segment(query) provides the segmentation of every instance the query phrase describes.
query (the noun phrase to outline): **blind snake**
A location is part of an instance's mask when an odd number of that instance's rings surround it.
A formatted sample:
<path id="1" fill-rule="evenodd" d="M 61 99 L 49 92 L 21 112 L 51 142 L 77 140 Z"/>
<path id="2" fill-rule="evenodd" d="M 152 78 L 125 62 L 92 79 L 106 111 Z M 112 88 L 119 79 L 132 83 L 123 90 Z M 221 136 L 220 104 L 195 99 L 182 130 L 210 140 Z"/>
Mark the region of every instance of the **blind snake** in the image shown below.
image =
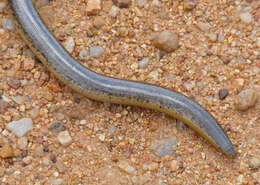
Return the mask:
<path id="1" fill-rule="evenodd" d="M 32 0 L 8 0 L 11 6 L 10 9 L 14 24 L 19 34 L 33 52 L 48 69 L 50 71 L 60 80 L 73 89 L 89 98 L 94 100 L 119 104 L 139 106 L 152 109 L 163 112 L 182 121 L 211 143 L 214 147 L 229 157 L 234 157 L 236 153 L 232 144 L 220 126 L 210 113 L 209 113 L 198 104 L 187 97 L 179 93 L 172 90 L 149 84 L 118 79 L 104 76 L 96 73 L 86 68 L 71 57 L 65 49 L 60 44 L 45 26 L 34 7 Z"/>

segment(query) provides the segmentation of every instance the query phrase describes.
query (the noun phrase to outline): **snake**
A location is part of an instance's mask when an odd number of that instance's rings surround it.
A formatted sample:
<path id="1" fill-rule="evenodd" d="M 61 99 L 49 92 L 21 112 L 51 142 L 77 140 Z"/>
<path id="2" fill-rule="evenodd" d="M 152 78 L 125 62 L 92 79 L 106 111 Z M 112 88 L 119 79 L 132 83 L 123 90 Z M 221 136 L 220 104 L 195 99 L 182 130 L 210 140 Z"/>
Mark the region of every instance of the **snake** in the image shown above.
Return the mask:
<path id="1" fill-rule="evenodd" d="M 219 151 L 228 157 L 234 157 L 236 152 L 231 142 L 221 127 L 213 116 L 205 109 L 197 103 L 181 93 L 162 87 L 146 83 L 114 78 L 99 74 L 85 67 L 74 59 L 57 40 L 45 25 L 34 6 L 34 0 L 8 0 L 11 17 L 16 30 L 20 36 L 32 51 L 35 55 L 54 76 L 72 89 L 90 99 L 103 102 L 133 106 L 137 106 L 162 112 L 181 121 L 191 128 L 215 147 Z"/>

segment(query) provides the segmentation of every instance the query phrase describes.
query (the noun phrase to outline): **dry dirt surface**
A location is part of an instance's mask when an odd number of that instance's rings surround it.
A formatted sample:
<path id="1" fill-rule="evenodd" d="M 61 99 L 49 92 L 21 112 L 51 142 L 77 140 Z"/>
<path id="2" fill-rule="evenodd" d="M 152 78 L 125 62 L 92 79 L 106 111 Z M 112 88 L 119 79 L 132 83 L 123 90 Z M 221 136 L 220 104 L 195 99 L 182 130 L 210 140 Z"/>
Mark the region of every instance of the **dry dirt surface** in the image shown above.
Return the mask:
<path id="1" fill-rule="evenodd" d="M 88 184 L 99 185 L 194 185 L 258 185 L 260 181 L 260 60 L 260 0 L 102 0 L 38 0 L 36 6 L 46 24 L 61 44 L 67 49 L 70 54 L 85 66 L 98 73 L 117 78 L 147 82 L 181 92 L 196 101 L 204 107 L 217 119 L 232 142 L 238 154 L 234 159 L 228 158 L 219 152 L 193 131 L 181 122 L 156 111 L 130 106 L 125 106 L 93 101 L 75 92 L 57 80 L 39 61 L 28 48 L 17 33 L 8 14 L 8 1 L 0 0 L 0 185 L 83 185 Z"/>

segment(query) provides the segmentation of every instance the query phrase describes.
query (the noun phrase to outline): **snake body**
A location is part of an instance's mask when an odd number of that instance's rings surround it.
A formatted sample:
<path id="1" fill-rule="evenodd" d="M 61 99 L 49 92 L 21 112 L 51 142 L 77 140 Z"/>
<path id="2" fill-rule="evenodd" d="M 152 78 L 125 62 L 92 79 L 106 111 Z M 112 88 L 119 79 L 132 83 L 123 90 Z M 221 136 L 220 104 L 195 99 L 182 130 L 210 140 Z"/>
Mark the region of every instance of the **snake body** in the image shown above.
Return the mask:
<path id="1" fill-rule="evenodd" d="M 214 118 L 204 109 L 199 105 L 187 97 L 177 92 L 157 86 L 144 83 L 123 80 L 107 77 L 96 73 L 86 68 L 71 57 L 68 53 L 60 44 L 45 26 L 34 7 L 32 0 L 8 0 L 11 6 L 11 12 L 16 29 L 22 38 L 33 52 L 50 71 L 60 80 L 76 91 L 84 95 L 89 98 L 94 100 L 119 104 L 139 106 L 152 109 L 163 112 L 182 121 L 197 132 L 207 140 L 216 148 L 223 153 L 230 157 L 235 156 L 235 151 L 230 141 Z"/>

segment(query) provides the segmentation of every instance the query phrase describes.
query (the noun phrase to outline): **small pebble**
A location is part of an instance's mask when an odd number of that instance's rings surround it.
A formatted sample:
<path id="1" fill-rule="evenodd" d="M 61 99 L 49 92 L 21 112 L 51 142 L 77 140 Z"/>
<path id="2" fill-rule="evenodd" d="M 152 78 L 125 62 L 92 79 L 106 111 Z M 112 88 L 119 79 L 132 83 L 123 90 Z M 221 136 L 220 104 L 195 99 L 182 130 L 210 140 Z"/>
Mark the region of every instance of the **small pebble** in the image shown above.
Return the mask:
<path id="1" fill-rule="evenodd" d="M 152 145 L 152 148 L 155 153 L 158 157 L 163 157 L 167 155 L 172 155 L 176 152 L 173 149 L 173 147 L 177 145 L 177 141 L 175 137 L 171 136 L 172 137 L 169 137 L 165 139 L 160 140 L 156 142 Z"/>
<path id="2" fill-rule="evenodd" d="M 252 21 L 252 15 L 248 12 L 244 12 L 246 13 L 241 13 L 240 16 L 241 21 L 247 24 L 251 23 Z"/>
<path id="3" fill-rule="evenodd" d="M 109 13 L 110 16 L 115 18 L 119 13 L 120 9 L 116 6 L 112 6 Z"/>
<path id="4" fill-rule="evenodd" d="M 40 112 L 39 108 L 34 108 L 28 111 L 28 112 L 31 118 L 34 119 L 38 117 L 39 116 L 39 112 Z"/>
<path id="5" fill-rule="evenodd" d="M 42 163 L 46 166 L 50 165 L 50 159 L 46 157 L 45 156 L 42 160 Z"/>
<path id="6" fill-rule="evenodd" d="M 259 158 L 255 157 L 253 157 L 249 159 L 249 167 L 252 169 L 258 169 L 260 166 L 260 162 Z"/>
<path id="7" fill-rule="evenodd" d="M 9 86 L 15 89 L 18 89 L 21 85 L 21 83 L 18 79 L 14 78 L 13 79 L 9 79 L 7 82 Z"/>
<path id="8" fill-rule="evenodd" d="M 26 133 L 32 129 L 33 129 L 33 123 L 31 118 L 22 118 L 22 119 L 15 121 L 9 122 L 7 125 L 7 129 L 13 132 L 13 133 L 19 137 L 21 137 L 25 135 Z"/>
<path id="9" fill-rule="evenodd" d="M 63 162 L 59 161 L 57 161 L 56 164 L 56 168 L 58 169 L 59 173 L 64 173 L 67 169 Z"/>
<path id="10" fill-rule="evenodd" d="M 243 88 L 245 81 L 243 78 L 238 78 L 234 80 L 234 87 L 237 88 Z"/>
<path id="11" fill-rule="evenodd" d="M 96 15 L 101 9 L 101 0 L 88 0 L 87 2 L 86 11 L 87 15 Z"/>
<path id="12" fill-rule="evenodd" d="M 94 18 L 93 24 L 95 28 L 100 28 L 105 25 L 105 21 L 103 17 L 99 16 L 98 16 Z"/>
<path id="13" fill-rule="evenodd" d="M 4 159 L 5 159 L 9 158 L 14 157 L 14 150 L 12 146 L 13 145 L 8 144 L 4 144 L 1 148 L 0 146 L 0 157 Z"/>
<path id="14" fill-rule="evenodd" d="M 6 7 L 6 3 L 4 2 L 0 2 L 0 11 L 1 11 Z"/>
<path id="15" fill-rule="evenodd" d="M 37 146 L 34 152 L 35 156 L 42 157 L 44 154 L 43 147 L 39 146 Z"/>
<path id="16" fill-rule="evenodd" d="M 16 30 L 11 20 L 9 19 L 3 18 L 2 21 L 2 26 L 5 30 L 9 30 L 10 31 L 15 32 Z"/>
<path id="17" fill-rule="evenodd" d="M 220 100 L 224 100 L 227 96 L 229 92 L 227 89 L 220 89 L 218 95 L 219 93 L 219 98 Z"/>
<path id="18" fill-rule="evenodd" d="M 143 59 L 139 61 L 138 66 L 139 69 L 145 69 L 148 65 L 150 60 L 149 57 L 147 57 L 143 58 Z"/>
<path id="19" fill-rule="evenodd" d="M 71 37 L 70 37 L 65 41 L 64 46 L 65 44 L 65 49 L 70 53 L 72 53 L 74 49 L 75 45 L 74 39 Z"/>
<path id="20" fill-rule="evenodd" d="M 176 172 L 178 169 L 178 161 L 174 160 L 172 160 L 169 165 L 171 172 Z"/>
<path id="21" fill-rule="evenodd" d="M 64 146 L 67 146 L 71 144 L 72 143 L 72 139 L 68 131 L 63 131 L 59 133 L 57 138 L 60 143 Z"/>
<path id="22" fill-rule="evenodd" d="M 210 27 L 211 27 L 209 23 L 199 22 L 197 26 L 198 26 L 200 30 L 207 33 L 208 31 L 209 33 Z"/>
<path id="23" fill-rule="evenodd" d="M 21 157 L 24 158 L 28 156 L 28 151 L 27 150 L 23 150 L 21 154 Z"/>
<path id="24" fill-rule="evenodd" d="M 89 51 L 85 50 L 87 49 L 82 49 L 79 54 L 79 58 L 82 60 L 88 60 L 89 58 Z"/>
<path id="25" fill-rule="evenodd" d="M 9 176 L 14 173 L 15 169 L 14 171 L 14 168 L 8 168 L 5 170 L 5 174 Z"/>
<path id="26" fill-rule="evenodd" d="M 217 34 L 215 33 L 211 33 L 207 34 L 208 37 L 211 42 L 216 42 L 217 38 Z"/>
<path id="27" fill-rule="evenodd" d="M 153 71 L 149 73 L 147 77 L 150 78 L 151 78 L 157 81 L 158 80 L 158 76 L 159 74 L 157 70 L 155 71 Z"/>
<path id="28" fill-rule="evenodd" d="M 255 105 L 258 100 L 258 95 L 256 91 L 252 89 L 247 89 L 245 90 L 244 90 L 237 95 L 235 102 L 235 106 L 237 110 L 243 111 L 247 110 Z"/>
<path id="29" fill-rule="evenodd" d="M 44 147 L 43 150 L 46 154 L 47 153 L 49 152 L 49 148 L 48 147 Z"/>
<path id="30" fill-rule="evenodd" d="M 57 159 L 56 155 L 52 154 L 50 157 L 50 160 L 54 163 L 58 162 L 57 161 Z"/>
<path id="31" fill-rule="evenodd" d="M 1 99 L 0 100 L 0 114 L 4 114 L 7 110 L 9 106 L 9 103 Z"/>
<path id="32" fill-rule="evenodd" d="M 185 10 L 189 11 L 195 8 L 197 3 L 196 0 L 184 0 L 183 4 L 184 2 L 184 8 Z"/>
<path id="33" fill-rule="evenodd" d="M 22 104 L 24 103 L 25 99 L 23 96 L 17 95 L 19 96 L 15 96 L 11 97 L 14 102 L 21 105 Z"/>
<path id="34" fill-rule="evenodd" d="M 178 120 L 177 120 L 176 124 L 176 128 L 179 132 L 183 132 L 186 126 L 185 125 L 182 121 Z"/>
<path id="35" fill-rule="evenodd" d="M 159 33 L 155 35 L 155 37 L 151 40 L 154 46 L 159 49 L 168 53 L 172 52 L 178 48 L 179 46 L 179 42 L 178 35 L 172 31 L 168 30 L 166 30 L 164 31 Z"/>
<path id="36" fill-rule="evenodd" d="M 96 58 L 100 56 L 104 53 L 104 49 L 100 46 L 92 46 L 91 48 L 90 46 L 89 52 L 89 56 L 92 57 L 96 57 Z"/>
<path id="37" fill-rule="evenodd" d="M 59 112 L 59 113 L 56 114 L 56 117 L 58 121 L 61 121 L 65 119 L 65 115 Z"/>
<path id="38" fill-rule="evenodd" d="M 128 8 L 131 4 L 131 0 L 112 0 L 114 4 L 120 8 Z"/>
<path id="39" fill-rule="evenodd" d="M 104 142 L 105 140 L 105 135 L 104 134 L 100 134 L 98 137 L 100 141 Z"/>
<path id="40" fill-rule="evenodd" d="M 32 156 L 29 156 L 25 157 L 22 161 L 27 165 L 31 164 L 33 159 L 33 157 Z"/>
<path id="41" fill-rule="evenodd" d="M 24 60 L 23 65 L 24 70 L 29 71 L 33 69 L 35 65 L 35 60 L 31 58 L 27 58 L 29 59 Z"/>
<path id="42" fill-rule="evenodd" d="M 82 120 L 78 123 L 80 123 L 80 125 L 86 125 L 87 123 L 87 121 L 86 120 Z"/>
<path id="43" fill-rule="evenodd" d="M 26 137 L 22 137 L 18 139 L 17 144 L 17 148 L 22 149 L 20 150 L 25 150 L 27 146 L 28 142 L 28 139 Z"/>
<path id="44" fill-rule="evenodd" d="M 139 8 L 143 8 L 145 6 L 146 2 L 146 0 L 137 0 L 137 4 Z"/>
<path id="45" fill-rule="evenodd" d="M 57 122 L 52 122 L 54 123 L 50 123 L 48 126 L 48 131 L 49 129 L 52 133 L 53 132 L 57 133 L 65 130 L 66 129 L 63 123 Z"/>

